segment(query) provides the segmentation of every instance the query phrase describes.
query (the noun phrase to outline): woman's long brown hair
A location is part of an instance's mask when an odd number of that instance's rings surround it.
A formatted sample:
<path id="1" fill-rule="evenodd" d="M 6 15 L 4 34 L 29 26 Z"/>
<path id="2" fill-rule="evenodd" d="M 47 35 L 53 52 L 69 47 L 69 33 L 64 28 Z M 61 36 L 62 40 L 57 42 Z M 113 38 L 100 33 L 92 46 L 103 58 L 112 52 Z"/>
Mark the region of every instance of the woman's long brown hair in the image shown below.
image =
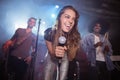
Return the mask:
<path id="1" fill-rule="evenodd" d="M 70 61 L 75 58 L 77 50 L 78 50 L 80 43 L 80 38 L 81 40 L 80 34 L 78 30 L 78 26 L 76 25 L 78 25 L 78 21 L 79 15 L 75 8 L 74 8 L 71 6 L 66 6 L 62 8 L 59 13 L 57 17 L 56 23 L 53 28 L 53 32 L 52 33 L 54 37 L 52 38 L 54 38 L 53 41 L 53 48 L 55 51 L 55 48 L 58 44 L 58 38 L 62 35 L 66 37 L 67 39 L 66 45 L 68 49 L 67 51 L 68 55 L 68 58 Z M 64 33 L 61 29 L 60 19 L 61 15 L 65 12 L 65 10 L 69 9 L 70 9 L 74 11 L 76 15 L 75 22 L 74 26 L 70 32 L 66 33 Z"/>

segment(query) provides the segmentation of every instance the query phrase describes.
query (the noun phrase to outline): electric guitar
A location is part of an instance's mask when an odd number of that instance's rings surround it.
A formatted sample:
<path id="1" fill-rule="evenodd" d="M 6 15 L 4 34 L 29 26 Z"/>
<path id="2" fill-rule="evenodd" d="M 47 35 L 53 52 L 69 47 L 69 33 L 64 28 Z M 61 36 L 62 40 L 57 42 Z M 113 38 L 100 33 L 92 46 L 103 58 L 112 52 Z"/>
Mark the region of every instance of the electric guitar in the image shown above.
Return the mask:
<path id="1" fill-rule="evenodd" d="M 14 47 L 15 40 L 13 41 L 9 40 L 5 42 L 2 47 L 2 52 L 4 53 L 5 57 L 6 57 L 9 52 L 10 54 L 10 52 Z"/>
<path id="2" fill-rule="evenodd" d="M 4 43 L 2 47 L 2 49 L 3 53 L 7 54 L 5 53 L 10 53 L 11 51 L 15 49 L 23 43 L 31 34 L 30 32 L 29 34 L 28 34 L 20 39 L 20 40 L 17 41 L 16 39 L 12 40 L 9 40 Z"/>
<path id="3" fill-rule="evenodd" d="M 7 67 L 8 61 L 8 57 L 11 51 L 13 44 L 14 46 L 15 41 L 13 41 L 9 40 L 5 42 L 2 46 L 2 50 L 4 58 L 3 57 L 4 61 L 4 70 L 5 70 L 3 74 L 5 80 L 7 80 L 11 77 L 8 75 L 8 67 L 7 69 L 8 65 Z"/>

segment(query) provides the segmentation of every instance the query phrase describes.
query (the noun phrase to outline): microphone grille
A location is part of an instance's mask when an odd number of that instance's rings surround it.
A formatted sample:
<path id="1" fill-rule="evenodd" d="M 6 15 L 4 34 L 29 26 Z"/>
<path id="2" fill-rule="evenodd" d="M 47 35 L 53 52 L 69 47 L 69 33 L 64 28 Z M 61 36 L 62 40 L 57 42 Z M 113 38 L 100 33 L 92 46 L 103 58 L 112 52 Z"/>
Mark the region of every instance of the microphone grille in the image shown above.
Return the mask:
<path id="1" fill-rule="evenodd" d="M 66 38 L 64 36 L 60 36 L 59 39 L 59 43 L 61 44 L 65 44 L 66 42 Z"/>

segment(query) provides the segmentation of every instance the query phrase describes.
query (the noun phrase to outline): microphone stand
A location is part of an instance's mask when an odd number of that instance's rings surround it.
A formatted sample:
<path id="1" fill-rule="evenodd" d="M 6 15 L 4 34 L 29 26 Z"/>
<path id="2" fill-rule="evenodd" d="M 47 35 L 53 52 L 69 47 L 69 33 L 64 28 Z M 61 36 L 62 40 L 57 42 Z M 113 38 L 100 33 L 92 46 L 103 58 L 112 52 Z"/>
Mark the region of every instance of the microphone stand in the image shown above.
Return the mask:
<path id="1" fill-rule="evenodd" d="M 39 33 L 39 32 L 41 20 L 40 18 L 38 24 L 37 36 L 36 41 L 35 50 L 32 54 L 32 59 L 31 63 L 30 67 L 31 65 L 31 70 L 30 74 L 28 78 L 28 80 L 34 80 L 34 74 L 35 64 L 37 53 L 38 45 Z"/>

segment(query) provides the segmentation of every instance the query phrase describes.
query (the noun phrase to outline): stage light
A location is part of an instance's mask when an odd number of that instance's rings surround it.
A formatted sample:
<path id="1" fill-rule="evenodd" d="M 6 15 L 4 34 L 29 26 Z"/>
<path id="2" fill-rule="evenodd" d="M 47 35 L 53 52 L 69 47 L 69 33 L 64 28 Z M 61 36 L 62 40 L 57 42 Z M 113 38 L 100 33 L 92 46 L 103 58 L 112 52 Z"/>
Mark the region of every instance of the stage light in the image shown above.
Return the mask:
<path id="1" fill-rule="evenodd" d="M 44 21 L 42 21 L 42 24 L 46 24 L 46 22 Z"/>
<path id="2" fill-rule="evenodd" d="M 54 7 L 58 9 L 59 7 L 59 5 L 57 5 Z"/>
<path id="3" fill-rule="evenodd" d="M 55 14 L 51 14 L 51 17 L 54 18 L 55 18 Z"/>

